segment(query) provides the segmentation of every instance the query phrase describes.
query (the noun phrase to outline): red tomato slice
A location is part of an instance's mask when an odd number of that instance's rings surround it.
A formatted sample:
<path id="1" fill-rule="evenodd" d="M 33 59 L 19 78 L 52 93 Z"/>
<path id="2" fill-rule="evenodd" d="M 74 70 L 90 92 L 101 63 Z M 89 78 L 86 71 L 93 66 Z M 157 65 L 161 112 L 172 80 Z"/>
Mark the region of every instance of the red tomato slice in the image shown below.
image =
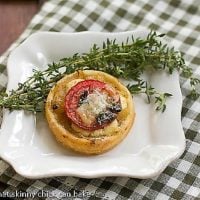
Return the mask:
<path id="1" fill-rule="evenodd" d="M 97 90 L 102 93 L 106 93 L 108 96 L 112 101 L 112 103 L 119 103 L 121 107 L 120 100 L 120 99 L 119 95 L 115 89 L 103 82 L 97 80 L 93 80 L 92 79 L 88 80 L 85 80 L 78 83 L 70 89 L 66 95 L 65 100 L 65 109 L 67 117 L 75 124 L 79 127 L 83 129 L 91 131 L 103 128 L 104 127 L 111 122 L 116 118 L 116 113 L 109 111 L 105 111 L 105 114 L 104 119 L 105 117 L 109 118 L 107 120 L 103 120 L 100 124 L 98 120 L 94 120 L 90 125 L 84 123 L 81 118 L 77 111 L 80 105 L 80 102 L 84 104 L 84 100 L 86 100 L 88 95 L 93 93 L 96 89 Z"/>

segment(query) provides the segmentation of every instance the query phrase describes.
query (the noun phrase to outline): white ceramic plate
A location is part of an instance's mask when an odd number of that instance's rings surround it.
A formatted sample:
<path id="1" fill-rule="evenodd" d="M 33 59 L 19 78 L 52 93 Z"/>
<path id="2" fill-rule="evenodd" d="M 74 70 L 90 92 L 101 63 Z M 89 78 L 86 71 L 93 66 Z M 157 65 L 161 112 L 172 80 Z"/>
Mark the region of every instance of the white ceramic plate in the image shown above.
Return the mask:
<path id="1" fill-rule="evenodd" d="M 154 106 L 147 104 L 144 97 L 138 96 L 134 97 L 136 108 L 136 120 L 133 128 L 129 134 L 122 143 L 112 150 L 104 154 L 96 156 L 84 156 L 68 151 L 58 144 L 50 132 L 43 114 L 39 114 L 36 118 L 33 114 L 28 114 L 23 111 L 16 111 L 10 112 L 6 110 L 4 114 L 0 135 L 0 156 L 14 167 L 17 172 L 23 176 L 30 178 L 35 178 L 66 175 L 89 178 L 107 176 L 125 176 L 141 178 L 147 178 L 155 176 L 162 172 L 171 161 L 179 157 L 185 149 L 185 139 L 181 123 L 181 117 L 182 97 L 179 84 L 179 74 L 168 75 L 165 73 L 155 73 L 153 74 L 145 74 L 144 78 L 149 80 L 152 86 L 161 91 L 172 93 L 174 96 L 167 101 L 167 109 L 164 114 L 155 111 Z M 139 31 L 135 32 L 109 33 L 86 32 L 78 33 L 56 33 L 44 32 L 33 34 L 17 48 L 11 54 L 8 61 L 8 82 L 7 91 L 17 87 L 17 82 L 23 82 L 26 78 L 32 74 L 32 68 L 43 70 L 47 67 L 47 63 L 57 61 L 61 58 L 71 56 L 75 53 L 80 53 L 87 52 L 91 46 L 95 43 L 99 45 L 108 38 L 112 39 L 116 38 L 118 42 L 125 41 L 128 36 L 134 35 L 134 37 L 145 37 L 149 31 Z"/>

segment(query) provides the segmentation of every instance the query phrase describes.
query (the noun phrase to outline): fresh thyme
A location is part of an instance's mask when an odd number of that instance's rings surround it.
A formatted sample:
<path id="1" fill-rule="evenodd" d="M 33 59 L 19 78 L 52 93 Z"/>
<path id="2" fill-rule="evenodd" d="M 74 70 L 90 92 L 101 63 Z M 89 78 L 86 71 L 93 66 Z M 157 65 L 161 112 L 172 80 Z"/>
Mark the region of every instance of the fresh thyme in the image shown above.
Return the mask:
<path id="1" fill-rule="evenodd" d="M 11 110 L 16 109 L 22 109 L 35 112 L 39 112 L 43 110 L 45 101 L 50 90 L 55 83 L 66 75 L 74 72 L 78 70 L 84 70 L 86 69 L 103 71 L 119 78 L 123 78 L 127 80 L 134 80 L 136 83 L 127 86 L 132 94 L 138 94 L 142 93 L 146 95 L 149 103 L 153 98 L 156 105 L 156 110 L 164 111 L 166 108 L 166 99 L 172 95 L 168 93 L 161 93 L 159 92 L 145 81 L 144 82 L 141 78 L 142 73 L 147 70 L 165 70 L 172 74 L 174 70 L 182 72 L 183 76 L 190 79 L 191 91 L 192 96 L 197 96 L 196 85 L 200 83 L 199 79 L 193 77 L 192 69 L 187 66 L 180 52 L 174 50 L 174 48 L 170 48 L 158 39 L 165 35 L 151 31 L 145 39 L 138 38 L 136 39 L 132 38 L 121 44 L 117 44 L 115 40 L 112 41 L 108 40 L 103 43 L 103 47 L 101 48 L 94 44 L 89 53 L 81 54 L 75 54 L 71 57 L 61 59 L 60 62 L 49 64 L 47 69 L 43 71 L 39 71 L 35 70 L 32 76 L 27 79 L 24 83 L 19 83 L 17 89 L 10 91 L 9 95 L 5 93 L 0 93 L 0 106 Z"/>

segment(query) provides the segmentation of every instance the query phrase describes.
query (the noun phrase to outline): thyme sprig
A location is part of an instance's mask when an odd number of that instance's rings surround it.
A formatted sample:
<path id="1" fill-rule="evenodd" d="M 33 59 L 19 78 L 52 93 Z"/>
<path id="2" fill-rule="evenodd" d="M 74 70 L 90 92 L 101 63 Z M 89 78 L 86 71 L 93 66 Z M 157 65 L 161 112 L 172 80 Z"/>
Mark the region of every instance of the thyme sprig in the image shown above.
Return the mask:
<path id="1" fill-rule="evenodd" d="M 89 52 L 90 53 L 79 54 L 75 54 L 71 57 L 63 58 L 58 62 L 49 64 L 47 69 L 43 71 L 39 71 L 35 70 L 32 76 L 27 79 L 24 83 L 19 83 L 17 89 L 10 91 L 9 95 L 5 93 L 0 94 L 0 107 L 4 107 L 11 110 L 16 109 L 22 109 L 35 112 L 39 112 L 43 110 L 44 104 L 47 96 L 50 90 L 55 83 L 67 74 L 73 73 L 78 70 L 84 70 L 86 69 L 103 71 L 119 78 L 123 78 L 127 80 L 134 80 L 136 83 L 127 86 L 132 94 L 138 94 L 142 93 L 146 95 L 149 103 L 153 98 L 156 105 L 156 109 L 163 111 L 166 109 L 166 99 L 172 95 L 168 93 L 161 93 L 159 92 L 145 81 L 141 79 L 141 75 L 148 70 L 165 70 L 172 74 L 175 70 L 182 72 L 183 76 L 190 79 L 191 91 L 192 96 L 197 96 L 196 85 L 200 83 L 199 79 L 193 77 L 192 69 L 186 65 L 184 60 L 180 52 L 174 50 L 174 48 L 170 48 L 158 39 L 164 36 L 164 34 L 160 34 L 160 35 L 153 31 L 151 31 L 145 39 L 131 37 L 120 45 L 114 40 L 108 40 L 99 48 L 95 43 Z"/>

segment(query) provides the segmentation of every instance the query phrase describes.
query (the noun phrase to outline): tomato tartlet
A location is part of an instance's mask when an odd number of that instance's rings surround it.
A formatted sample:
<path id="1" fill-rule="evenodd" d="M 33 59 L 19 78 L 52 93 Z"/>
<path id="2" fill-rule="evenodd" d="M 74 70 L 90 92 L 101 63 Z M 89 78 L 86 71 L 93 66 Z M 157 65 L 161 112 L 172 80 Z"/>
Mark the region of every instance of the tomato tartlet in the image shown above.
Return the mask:
<path id="1" fill-rule="evenodd" d="M 58 141 L 68 148 L 80 153 L 89 154 L 99 154 L 108 151 L 121 142 L 126 136 L 132 127 L 135 117 L 135 111 L 132 97 L 127 88 L 114 77 L 103 72 L 91 70 L 85 70 L 83 71 L 78 71 L 72 74 L 66 76 L 57 82 L 57 84 L 51 89 L 46 101 L 45 110 L 47 120 L 50 128 Z"/>

